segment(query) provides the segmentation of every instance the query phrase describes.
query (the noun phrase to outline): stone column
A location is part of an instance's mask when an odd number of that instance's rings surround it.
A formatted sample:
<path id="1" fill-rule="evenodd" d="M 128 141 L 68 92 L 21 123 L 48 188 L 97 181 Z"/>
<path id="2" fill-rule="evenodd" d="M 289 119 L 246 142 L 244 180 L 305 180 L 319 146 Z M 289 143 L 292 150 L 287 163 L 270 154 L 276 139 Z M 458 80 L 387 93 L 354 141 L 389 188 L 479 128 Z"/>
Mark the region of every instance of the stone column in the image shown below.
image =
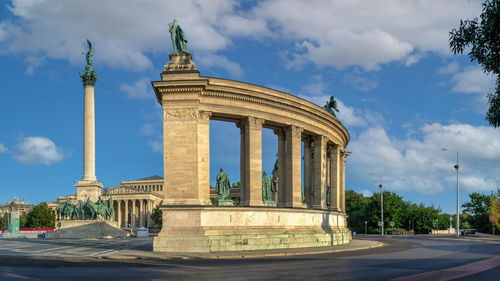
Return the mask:
<path id="1" fill-rule="evenodd" d="M 285 133 L 283 129 L 275 129 L 274 132 L 278 138 L 278 180 L 277 203 L 278 207 L 284 207 L 286 202 L 285 192 L 286 190 L 286 160 L 285 162 L 286 154 L 286 142 Z"/>
<path id="2" fill-rule="evenodd" d="M 326 150 L 327 138 L 323 136 L 319 135 L 315 137 L 314 144 L 314 167 L 313 200 L 313 208 L 320 209 L 326 209 L 326 199 L 325 201 L 326 193 Z"/>
<path id="3" fill-rule="evenodd" d="M 152 208 L 153 203 L 152 205 L 152 200 L 147 200 L 147 225 L 149 227 L 147 228 L 152 227 L 152 222 L 151 218 L 153 207 Z"/>
<path id="4" fill-rule="evenodd" d="M 163 103 L 164 119 L 164 130 L 163 134 L 164 144 L 164 195 L 165 193 L 164 205 L 211 205 L 210 196 L 210 161 L 209 142 L 210 112 L 201 111 L 194 105 L 191 107 L 171 108 L 168 102 Z"/>
<path id="5" fill-rule="evenodd" d="M 341 185 L 340 176 L 341 178 L 340 171 L 340 166 L 341 161 L 340 156 L 340 149 L 339 145 L 335 144 L 332 147 L 330 156 L 331 160 L 330 174 L 331 198 L 330 209 L 335 210 L 340 210 L 340 199 Z"/>
<path id="6" fill-rule="evenodd" d="M 137 201 L 139 202 L 138 214 L 138 225 L 139 227 L 143 227 L 144 225 L 143 219 L 144 217 L 143 211 L 144 213 L 143 200 L 141 199 Z"/>
<path id="7" fill-rule="evenodd" d="M 122 227 L 122 220 L 121 203 L 122 201 L 121 200 L 117 200 L 117 210 L 116 215 L 117 219 L 118 227 Z"/>
<path id="8" fill-rule="evenodd" d="M 245 136 L 245 179 L 244 200 L 240 202 L 242 206 L 264 206 L 264 203 L 262 199 L 262 125 L 265 121 L 262 119 L 249 116 L 244 120 Z"/>
<path id="9" fill-rule="evenodd" d="M 341 166 L 340 171 L 341 169 L 341 175 L 340 180 L 341 178 L 340 191 L 340 200 L 339 198 L 340 204 L 340 210 L 344 212 L 345 212 L 345 167 L 346 159 L 351 153 L 352 152 L 343 151 L 341 155 L 341 160 L 340 162 Z"/>
<path id="10" fill-rule="evenodd" d="M 95 121 L 94 98 L 94 83 L 87 83 L 84 79 L 84 103 L 83 146 L 83 178 L 75 184 L 77 191 L 77 200 L 85 201 L 89 199 L 96 202 L 101 194 L 102 183 L 97 180 L 95 173 Z"/>
<path id="11" fill-rule="evenodd" d="M 304 144 L 304 159 L 303 157 L 304 163 L 304 191 L 305 202 L 308 206 L 308 207 L 312 206 L 312 178 L 313 180 L 312 173 L 312 162 L 311 139 L 309 136 L 305 136 L 303 140 Z"/>
<path id="12" fill-rule="evenodd" d="M 124 227 L 128 227 L 129 210 L 128 201 L 129 200 L 125 200 L 124 203 L 125 203 L 124 206 Z"/>
<path id="13" fill-rule="evenodd" d="M 131 211 L 131 226 L 133 229 L 136 225 L 136 200 L 134 199 L 132 200 Z"/>
<path id="14" fill-rule="evenodd" d="M 246 153 L 245 155 L 246 147 L 246 142 L 245 125 L 243 121 L 240 121 L 236 123 L 236 125 L 240 130 L 240 205 L 242 205 L 242 202 L 247 201 L 247 198 L 245 197 L 246 193 L 245 191 L 247 188 L 245 180 L 245 176 L 246 170 L 245 166 L 246 162 Z"/>
<path id="15" fill-rule="evenodd" d="M 286 130 L 286 181 L 287 187 L 285 191 L 285 207 L 290 207 L 299 208 L 303 207 L 302 203 L 301 172 L 301 137 L 303 129 L 294 125 L 290 125 Z"/>

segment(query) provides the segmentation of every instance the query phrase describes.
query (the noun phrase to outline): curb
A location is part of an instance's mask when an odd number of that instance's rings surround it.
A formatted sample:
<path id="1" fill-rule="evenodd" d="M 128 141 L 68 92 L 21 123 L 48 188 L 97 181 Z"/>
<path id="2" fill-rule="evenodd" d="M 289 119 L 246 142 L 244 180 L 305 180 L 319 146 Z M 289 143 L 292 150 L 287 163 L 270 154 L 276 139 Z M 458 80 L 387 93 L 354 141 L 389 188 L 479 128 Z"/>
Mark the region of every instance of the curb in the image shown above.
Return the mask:
<path id="1" fill-rule="evenodd" d="M 377 244 L 368 246 L 353 248 L 320 250 L 316 251 L 305 251 L 287 252 L 265 253 L 249 253 L 222 255 L 214 254 L 210 255 L 188 256 L 181 255 L 169 256 L 136 256 L 138 255 L 130 256 L 117 255 L 115 256 L 105 256 L 97 257 L 102 259 L 119 260 L 125 260 L 148 259 L 165 259 L 169 260 L 174 259 L 190 260 L 197 259 L 234 259 L 251 258 L 274 257 L 294 256 L 323 254 L 334 253 L 346 252 L 370 249 L 375 248 L 386 246 L 388 244 L 381 242 L 377 242 Z"/>

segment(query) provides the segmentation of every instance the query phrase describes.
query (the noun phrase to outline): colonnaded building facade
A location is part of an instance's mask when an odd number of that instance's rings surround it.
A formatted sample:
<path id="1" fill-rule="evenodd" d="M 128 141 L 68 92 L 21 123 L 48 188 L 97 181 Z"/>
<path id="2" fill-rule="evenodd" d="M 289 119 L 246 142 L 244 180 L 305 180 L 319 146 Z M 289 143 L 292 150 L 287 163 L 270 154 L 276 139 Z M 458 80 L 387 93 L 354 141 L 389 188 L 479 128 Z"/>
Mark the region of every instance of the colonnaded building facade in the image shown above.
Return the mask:
<path id="1" fill-rule="evenodd" d="M 291 94 L 256 85 L 224 79 L 201 76 L 189 52 L 170 53 L 170 61 L 165 65 L 160 81 L 152 82 L 156 97 L 163 109 L 164 197 L 162 208 L 163 213 L 163 228 L 154 241 L 154 251 L 185 252 L 204 252 L 330 246 L 350 242 L 351 235 L 346 223 L 345 204 L 345 160 L 350 153 L 345 150 L 349 140 L 349 133 L 335 116 L 323 108 Z M 213 206 L 210 199 L 210 120 L 233 122 L 240 130 L 240 206 Z M 278 138 L 278 168 L 277 207 L 266 205 L 263 199 L 262 162 L 262 128 L 273 129 Z M 302 159 L 301 148 L 304 143 L 304 175 L 301 167 Z M 304 180 L 304 195 L 301 189 Z"/>

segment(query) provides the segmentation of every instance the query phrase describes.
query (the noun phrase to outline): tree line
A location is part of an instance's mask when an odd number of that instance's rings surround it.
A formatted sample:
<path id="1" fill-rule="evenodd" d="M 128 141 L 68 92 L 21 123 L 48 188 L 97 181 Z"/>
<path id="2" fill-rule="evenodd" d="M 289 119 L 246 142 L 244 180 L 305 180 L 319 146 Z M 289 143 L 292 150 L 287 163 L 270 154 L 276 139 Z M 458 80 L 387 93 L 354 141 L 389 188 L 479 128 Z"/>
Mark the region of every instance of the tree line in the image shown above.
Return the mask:
<path id="1" fill-rule="evenodd" d="M 386 232 L 395 231 L 413 231 L 417 234 L 428 234 L 434 229 L 445 229 L 456 226 L 456 214 L 451 214 L 443 213 L 439 207 L 413 203 L 405 200 L 394 192 L 384 191 L 383 194 L 384 216 L 384 227 Z M 488 195 L 477 193 L 473 193 L 469 195 L 469 200 L 462 205 L 463 211 L 460 217 L 460 224 L 461 229 L 475 229 L 479 232 L 490 233 L 500 233 L 500 188 L 497 191 Z M 358 193 L 353 190 L 346 190 L 346 212 L 348 216 L 347 221 L 349 228 L 353 231 L 359 233 L 379 234 L 382 231 L 378 224 L 381 220 L 381 202 L 380 193 L 375 193 L 370 197 L 365 197 L 360 193 Z"/>

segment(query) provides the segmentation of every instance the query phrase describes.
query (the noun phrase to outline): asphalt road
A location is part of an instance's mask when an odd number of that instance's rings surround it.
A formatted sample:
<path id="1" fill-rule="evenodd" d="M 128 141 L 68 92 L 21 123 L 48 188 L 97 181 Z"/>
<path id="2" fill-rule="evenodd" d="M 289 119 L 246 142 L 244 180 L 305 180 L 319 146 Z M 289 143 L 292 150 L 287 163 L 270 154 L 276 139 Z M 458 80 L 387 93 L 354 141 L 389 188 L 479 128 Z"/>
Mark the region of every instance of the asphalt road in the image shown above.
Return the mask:
<path id="1" fill-rule="evenodd" d="M 386 238 L 380 239 L 388 246 L 377 248 L 350 252 L 284 257 L 236 259 L 160 259 L 156 258 L 125 260 L 110 260 L 97 257 L 125 250 L 151 250 L 151 239 L 59 241 L 38 239 L 34 240 L 0 240 L 0 280 L 84 280 L 88 281 L 101 280 L 125 280 L 385 280 L 401 278 L 401 280 L 500 280 L 500 242 L 478 241 L 462 239 L 439 239 L 424 237 L 416 238 Z"/>

